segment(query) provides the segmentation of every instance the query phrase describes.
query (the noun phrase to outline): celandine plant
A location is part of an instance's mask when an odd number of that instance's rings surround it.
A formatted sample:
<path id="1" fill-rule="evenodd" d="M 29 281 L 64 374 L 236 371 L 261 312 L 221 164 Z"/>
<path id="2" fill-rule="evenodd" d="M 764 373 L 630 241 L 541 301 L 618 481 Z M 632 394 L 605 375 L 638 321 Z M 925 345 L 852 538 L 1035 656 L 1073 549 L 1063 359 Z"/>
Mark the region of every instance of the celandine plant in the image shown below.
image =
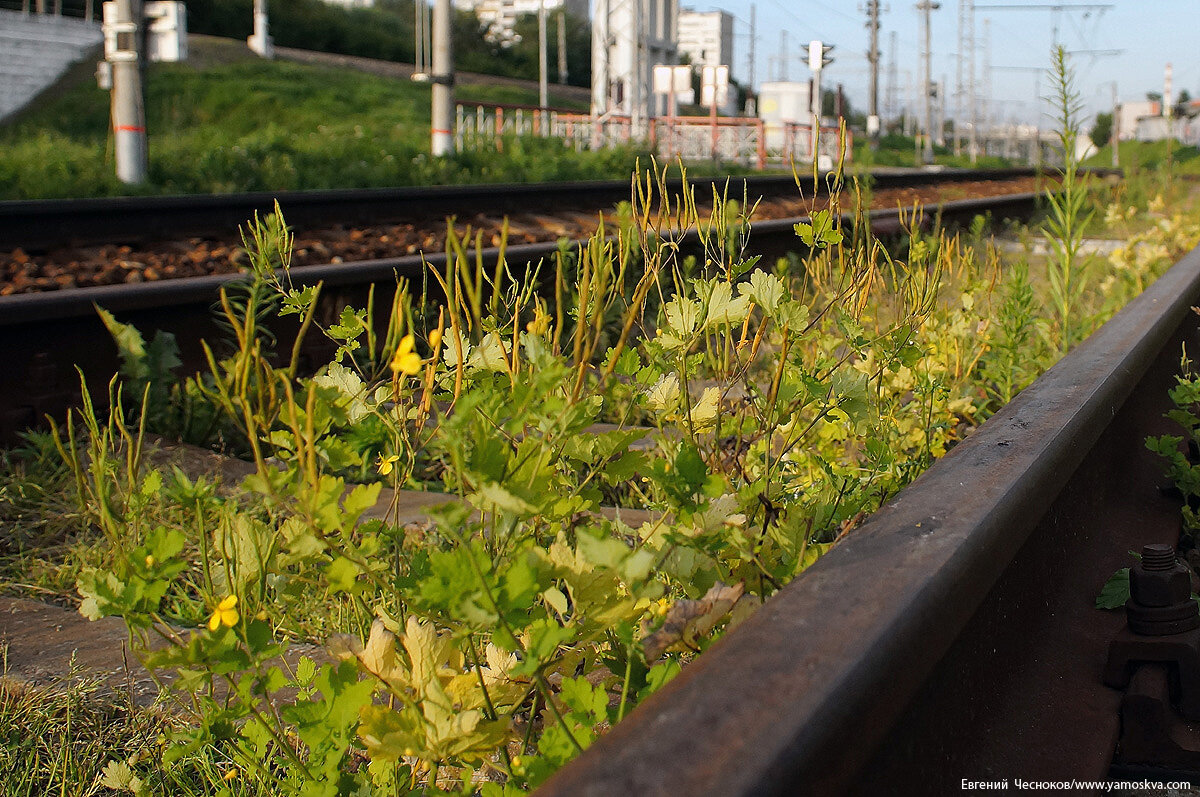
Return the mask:
<path id="1" fill-rule="evenodd" d="M 386 321 L 375 318 L 376 301 L 323 324 L 316 310 L 322 288 L 291 284 L 288 230 L 279 215 L 252 224 L 245 237 L 253 266 L 250 282 L 220 302 L 234 345 L 223 357 L 211 348 L 207 373 L 164 390 L 144 380 L 169 419 L 203 399 L 223 440 L 253 458 L 255 470 L 235 491 L 140 465 L 138 433 L 125 431 L 119 401 L 106 421 L 85 407 L 86 437 L 58 434 L 85 509 L 112 538 L 104 555 L 77 580 L 85 615 L 124 617 L 139 655 L 178 692 L 194 723 L 176 737 L 166 762 L 217 741 L 235 752 L 242 781 L 300 794 L 406 793 L 519 794 L 537 786 L 846 533 L 1028 379 L 1015 356 L 1044 313 L 1021 272 L 1001 280 L 998 260 L 946 235 L 912 233 L 906 260 L 897 260 L 867 234 L 844 235 L 834 207 L 796 228 L 805 257 L 769 268 L 747 253 L 753 210 L 718 193 L 704 213 L 688 189 L 673 197 L 656 169 L 636 183 L 633 203 L 585 244 L 527 273 L 483 265 L 470 231 L 451 231 L 447 265 L 416 287 L 398 284 Z M 323 334 L 333 343 L 333 358 L 310 377 L 300 372 L 300 343 L 276 360 L 265 321 L 275 313 L 296 315 L 304 334 Z M 447 498 L 420 523 L 400 523 L 398 496 L 403 489 L 441 490 Z M 681 259 L 677 240 L 688 229 L 700 235 L 704 256 Z M 324 651 L 297 657 L 295 642 L 322 640 Z"/>

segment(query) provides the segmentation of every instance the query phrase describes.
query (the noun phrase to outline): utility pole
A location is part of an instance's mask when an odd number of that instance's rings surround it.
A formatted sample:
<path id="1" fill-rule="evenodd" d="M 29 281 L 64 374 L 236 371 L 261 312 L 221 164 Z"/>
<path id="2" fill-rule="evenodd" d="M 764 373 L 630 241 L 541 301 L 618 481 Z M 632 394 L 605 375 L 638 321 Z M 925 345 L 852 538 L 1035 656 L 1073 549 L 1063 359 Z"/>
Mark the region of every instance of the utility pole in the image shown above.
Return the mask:
<path id="1" fill-rule="evenodd" d="M 823 67 L 833 62 L 832 58 L 828 57 L 828 53 L 833 50 L 833 45 L 827 45 L 818 40 L 812 40 L 808 46 L 808 61 L 812 76 L 810 103 L 812 115 L 811 124 L 811 142 L 813 163 L 819 168 L 818 144 L 820 123 L 822 112 L 822 105 L 821 78 Z"/>
<path id="2" fill-rule="evenodd" d="M 539 49 L 538 53 L 539 63 L 539 104 L 541 115 L 539 122 L 539 133 L 544 133 L 547 126 L 546 116 L 548 111 L 548 65 L 547 20 L 545 4 L 545 0 L 540 0 L 538 11 L 538 23 Z"/>
<path id="3" fill-rule="evenodd" d="M 1168 62 L 1165 67 L 1164 78 L 1163 109 L 1163 114 L 1166 121 L 1167 136 L 1170 140 L 1172 133 L 1173 111 L 1173 100 L 1172 89 L 1173 69 L 1172 64 Z"/>
<path id="4" fill-rule="evenodd" d="M 887 77 L 887 82 L 885 90 L 885 113 L 894 123 L 899 113 L 897 94 L 898 90 L 898 70 L 896 58 L 897 46 L 897 32 L 893 30 L 889 36 L 889 43 Z"/>
<path id="5" fill-rule="evenodd" d="M 420 75 L 428 76 L 431 69 L 429 48 L 427 43 L 429 39 L 428 22 L 428 6 L 426 0 L 418 0 L 414 4 L 415 15 L 414 20 L 414 80 Z"/>
<path id="6" fill-rule="evenodd" d="M 931 74 L 931 11 L 941 8 L 940 3 L 929 0 L 922 0 L 916 6 L 917 11 L 923 11 L 923 47 L 922 70 L 924 102 L 925 133 L 922 160 L 926 164 L 931 164 L 933 160 L 933 143 L 932 132 L 933 126 Z"/>
<path id="7" fill-rule="evenodd" d="M 269 34 L 268 15 L 268 0 L 254 0 L 253 15 L 253 34 L 247 40 L 248 47 L 263 58 L 273 59 L 273 42 Z"/>
<path id="8" fill-rule="evenodd" d="M 788 81 L 788 76 L 787 61 L 788 57 L 787 46 L 787 40 L 788 34 L 786 29 L 780 31 L 781 37 L 780 43 L 779 70 L 779 81 Z"/>
<path id="9" fill-rule="evenodd" d="M 1113 109 L 1111 130 L 1110 135 L 1110 143 L 1112 151 L 1112 165 L 1114 169 L 1119 168 L 1119 136 L 1120 114 L 1120 105 L 1118 99 L 1118 85 L 1116 81 L 1112 81 L 1112 105 Z"/>
<path id="10" fill-rule="evenodd" d="M 643 0 L 632 0 L 634 23 L 633 54 L 634 52 L 631 86 L 631 126 L 633 136 L 638 137 L 643 134 L 643 112 L 646 105 L 643 95 L 643 78 L 645 74 L 644 61 L 645 24 L 643 17 Z"/>
<path id="11" fill-rule="evenodd" d="M 964 39 L 967 46 L 967 70 L 968 76 L 967 97 L 969 122 L 968 145 L 968 153 L 971 165 L 977 163 L 978 147 L 977 129 L 979 121 L 978 116 L 979 103 L 977 94 L 975 52 L 976 43 L 975 34 L 975 8 L 973 0 L 967 0 L 966 29 Z"/>
<path id="12" fill-rule="evenodd" d="M 116 19 L 113 28 L 116 32 L 117 46 L 109 56 L 112 74 L 111 115 L 115 144 L 117 178 L 128 185 L 145 182 L 147 169 L 147 147 L 140 64 L 140 22 L 142 18 L 142 0 L 115 0 Z"/>
<path id="13" fill-rule="evenodd" d="M 754 92 L 755 78 L 756 40 L 756 7 L 754 3 L 751 3 L 750 10 L 750 35 L 748 53 L 748 87 L 752 94 Z"/>
<path id="14" fill-rule="evenodd" d="M 988 149 L 987 138 L 990 132 L 992 111 L 991 84 L 990 19 L 986 18 L 983 21 L 982 48 L 982 66 L 981 70 L 982 84 L 980 93 L 977 98 L 980 108 L 978 115 L 979 125 L 983 132 L 983 141 L 977 145 L 981 153 L 986 154 Z"/>
<path id="15" fill-rule="evenodd" d="M 958 32 L 958 43 L 956 59 L 956 78 L 954 98 L 954 123 L 953 149 L 955 157 L 962 154 L 962 139 L 961 132 L 965 101 L 964 66 L 966 57 L 967 45 L 965 39 L 965 21 L 970 0 L 959 0 Z"/>
<path id="16" fill-rule="evenodd" d="M 450 154 L 455 148 L 453 131 L 454 121 L 454 105 L 453 92 L 454 74 L 451 29 L 451 0 L 435 0 L 432 22 L 432 37 L 431 114 L 431 152 L 435 157 Z"/>
<path id="17" fill-rule="evenodd" d="M 941 81 L 935 84 L 936 109 L 935 138 L 935 143 L 939 146 L 945 146 L 945 134 L 946 96 L 947 77 L 944 73 Z"/>
<path id="18" fill-rule="evenodd" d="M 558 71 L 558 82 L 562 85 L 568 84 L 568 67 L 566 42 L 565 9 L 565 4 L 560 8 L 557 20 L 558 50 L 557 49 Z"/>
<path id="19" fill-rule="evenodd" d="M 879 0 L 867 0 L 868 21 L 867 26 L 870 36 L 870 43 L 867 56 L 870 67 L 869 96 L 869 104 L 867 122 L 867 134 L 873 140 L 878 138 L 880 128 L 878 100 L 879 46 L 878 40 L 880 7 Z"/>

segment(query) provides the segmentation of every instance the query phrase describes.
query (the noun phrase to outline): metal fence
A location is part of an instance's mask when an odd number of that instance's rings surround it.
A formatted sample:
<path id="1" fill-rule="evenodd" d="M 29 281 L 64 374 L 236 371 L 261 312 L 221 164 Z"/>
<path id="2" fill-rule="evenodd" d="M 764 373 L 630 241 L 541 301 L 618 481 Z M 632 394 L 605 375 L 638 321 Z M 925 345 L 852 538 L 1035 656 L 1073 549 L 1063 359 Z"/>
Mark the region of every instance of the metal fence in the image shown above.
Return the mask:
<path id="1" fill-rule="evenodd" d="M 550 137 L 560 139 L 578 151 L 638 143 L 653 148 L 667 159 L 714 160 L 761 169 L 768 165 L 813 161 L 813 150 L 810 126 L 791 123 L 764 123 L 762 119 L 742 117 L 661 117 L 652 119 L 636 128 L 631 117 L 611 115 L 596 117 L 586 114 L 525 106 L 479 104 L 457 106 L 457 142 L 460 149 L 494 148 L 502 151 L 505 138 L 511 136 Z M 835 162 L 844 154 L 848 161 L 853 142 L 851 133 L 832 127 L 822 127 L 818 137 L 817 157 Z"/>
<path id="2" fill-rule="evenodd" d="M 100 18 L 102 0 L 0 0 L 0 9 L 20 11 L 27 14 L 40 14 L 56 16 L 63 16 L 95 20 Z"/>

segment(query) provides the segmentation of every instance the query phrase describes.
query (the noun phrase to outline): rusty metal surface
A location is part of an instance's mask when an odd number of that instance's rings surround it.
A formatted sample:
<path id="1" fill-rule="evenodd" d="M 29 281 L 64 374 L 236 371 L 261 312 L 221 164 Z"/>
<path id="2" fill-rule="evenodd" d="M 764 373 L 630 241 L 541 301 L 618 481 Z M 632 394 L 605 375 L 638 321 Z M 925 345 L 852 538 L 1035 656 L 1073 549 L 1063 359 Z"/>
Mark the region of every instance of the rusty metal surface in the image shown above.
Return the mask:
<path id="1" fill-rule="evenodd" d="M 1200 249 L 1188 255 L 1145 293 L 814 565 L 542 788 L 541 795 L 710 795 L 829 794 L 920 786 L 921 793 L 947 793 L 976 772 L 949 768 L 937 756 L 956 747 L 959 766 L 1027 766 L 1007 776 L 1066 769 L 1102 775 L 1116 735 L 1117 693 L 1098 685 L 1106 647 L 1123 620 L 1090 607 L 1106 576 L 1125 562 L 1123 539 L 1104 540 L 1116 520 L 1141 542 L 1174 542 L 1170 507 L 1153 491 L 1145 498 L 1146 468 L 1133 480 L 1122 475 L 1143 453 L 1141 420 L 1113 424 L 1124 406 L 1140 418 L 1160 414 L 1165 398 L 1141 393 L 1126 403 L 1149 369 L 1155 390 L 1178 361 L 1178 334 L 1195 335 L 1183 322 L 1200 295 Z M 1112 510 L 1125 497 L 1149 506 L 1146 526 Z M 888 750 L 907 730 L 922 730 L 930 736 Z M 1036 751 L 1047 738 L 1069 741 L 1065 748 Z M 940 769 L 942 782 L 904 780 L 928 775 L 931 765 Z M 1075 559 L 1091 548 L 1100 551 L 1084 562 Z M 996 678 L 994 686 L 964 677 Z"/>
<path id="2" fill-rule="evenodd" d="M 1121 702 L 1122 729 L 1116 757 L 1117 766 L 1150 766 L 1190 773 L 1194 779 L 1200 771 L 1200 725 L 1180 720 L 1171 704 L 1171 674 L 1164 664 L 1146 664 L 1138 667 Z"/>
<path id="3" fill-rule="evenodd" d="M 199 339 L 220 340 L 222 333 L 214 322 L 213 310 L 220 287 L 239 277 L 234 274 L 134 284 L 97 287 L 0 297 L 0 371 L 11 376 L 0 381 L 0 445 L 14 440 L 17 433 L 39 422 L 47 414 L 60 417 L 80 393 L 74 365 L 82 369 L 94 392 L 102 389 L 118 366 L 116 350 L 94 308 L 98 305 L 114 313 L 119 321 L 135 325 L 148 339 L 156 329 L 176 334 L 184 371 L 191 373 L 206 367 Z M 443 269 L 446 255 L 435 254 L 350 263 L 309 266 L 291 271 L 296 284 L 324 283 L 318 321 L 334 324 L 343 306 L 365 307 L 370 285 L 381 286 L 375 298 L 378 318 L 387 318 L 396 277 L 419 278 L 425 268 Z M 1037 196 L 1029 193 L 943 203 L 939 208 L 943 220 L 968 220 L 978 213 L 991 212 L 996 217 L 1028 215 L 1035 208 Z M 753 225 L 754 252 L 771 258 L 797 249 L 793 225 L 797 219 L 765 221 Z M 505 251 L 509 263 L 535 262 L 555 255 L 557 243 L 540 243 L 507 247 Z M 880 210 L 870 212 L 872 230 L 881 235 L 900 231 L 900 213 Z M 276 319 L 272 325 L 282 351 L 289 351 L 298 324 Z M 680 240 L 681 255 L 701 253 L 696 234 Z M 481 254 L 485 267 L 494 266 L 499 249 L 485 249 Z M 314 349 L 307 353 L 315 364 L 331 352 Z M 308 344 L 318 348 L 322 342 L 310 334 Z"/>
<path id="4" fill-rule="evenodd" d="M 0 250 L 19 246 L 30 249 L 73 243 L 132 241 L 232 230 L 256 213 L 269 214 L 277 200 L 292 225 L 383 222 L 412 217 L 443 217 L 471 207 L 474 212 L 514 213 L 533 209 L 607 206 L 630 199 L 630 179 L 608 181 L 444 186 L 421 186 L 373 189 L 266 192 L 238 194 L 48 200 L 0 201 Z M 938 171 L 883 169 L 872 177 L 877 188 L 1007 178 L 1036 174 L 1032 168 L 987 170 L 949 169 Z M 729 178 L 729 197 L 741 197 L 743 185 L 750 194 L 795 192 L 796 182 L 790 174 Z M 710 196 L 713 189 L 724 190 L 727 178 L 689 178 L 699 197 Z M 679 191 L 681 180 L 668 180 L 668 190 Z M 822 191 L 828 181 L 820 180 Z"/>
<path id="5" fill-rule="evenodd" d="M 856 790 L 867 795 L 887 778 L 899 783 L 922 779 L 938 786 L 927 792 L 958 794 L 961 777 L 1095 780 L 1104 774 L 1116 742 L 1119 692 L 1104 686 L 1101 677 L 1112 639 L 1124 625 L 1124 611 L 1096 611 L 1092 602 L 1111 573 L 1134 562 L 1128 552 L 1154 542 L 1175 543 L 1180 521 L 1178 501 L 1165 498 L 1159 488 L 1164 482 L 1161 460 L 1144 446 L 1145 435 L 1172 432 L 1172 423 L 1163 418 L 1184 339 L 1192 349 L 1197 341 L 1194 315 L 1186 314 L 1187 323 L 1169 340 L 1076 469 L 1003 574 L 864 769 Z"/>

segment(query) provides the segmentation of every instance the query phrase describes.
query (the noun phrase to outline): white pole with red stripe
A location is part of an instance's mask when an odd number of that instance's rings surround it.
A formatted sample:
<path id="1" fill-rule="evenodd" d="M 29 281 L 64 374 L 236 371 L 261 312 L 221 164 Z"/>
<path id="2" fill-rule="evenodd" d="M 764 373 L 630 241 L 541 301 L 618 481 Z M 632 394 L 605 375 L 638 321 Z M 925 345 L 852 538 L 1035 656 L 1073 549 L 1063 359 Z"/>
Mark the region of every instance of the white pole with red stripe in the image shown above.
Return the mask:
<path id="1" fill-rule="evenodd" d="M 117 45 L 108 57 L 112 70 L 111 115 L 114 134 L 117 178 L 127 184 L 138 184 L 146 181 L 147 165 L 147 151 L 145 118 L 141 80 L 139 23 L 141 16 L 141 0 L 116 0 L 116 20 L 114 26 Z"/>
<path id="2" fill-rule="evenodd" d="M 431 90 L 432 101 L 431 116 L 432 125 L 431 150 L 434 157 L 450 154 L 455 148 L 454 122 L 455 118 L 453 92 L 454 75 L 451 34 L 451 0 L 436 0 L 432 20 L 432 36 L 433 40 Z"/>

